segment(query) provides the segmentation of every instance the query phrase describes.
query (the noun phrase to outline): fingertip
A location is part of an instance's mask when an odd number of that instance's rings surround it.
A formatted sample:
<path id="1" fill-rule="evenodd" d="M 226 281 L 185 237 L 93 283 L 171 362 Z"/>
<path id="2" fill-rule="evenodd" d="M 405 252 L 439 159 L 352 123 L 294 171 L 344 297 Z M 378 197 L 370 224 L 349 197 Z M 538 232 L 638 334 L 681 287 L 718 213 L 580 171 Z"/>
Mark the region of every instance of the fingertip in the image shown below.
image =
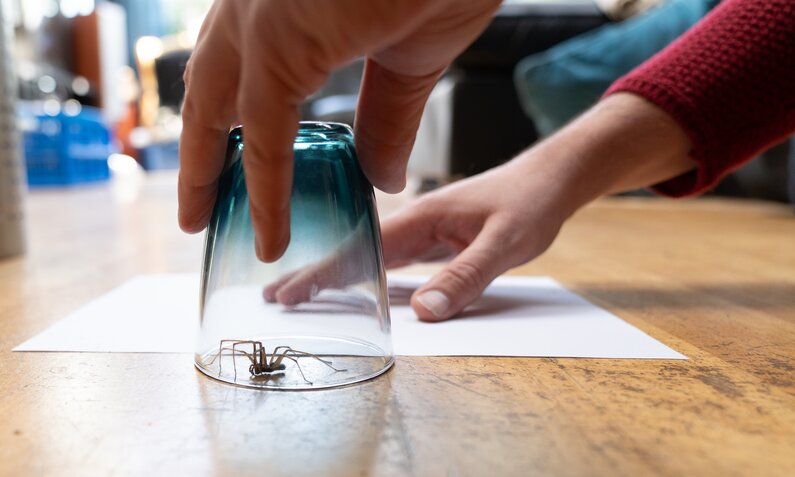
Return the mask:
<path id="1" fill-rule="evenodd" d="M 420 306 L 412 304 L 412 308 L 420 321 L 428 323 L 435 323 L 444 321 L 449 318 L 441 318 L 437 317 L 420 305 Z"/>
<path id="2" fill-rule="evenodd" d="M 197 226 L 194 224 L 188 224 L 180 222 L 179 225 L 180 229 L 185 233 L 193 235 L 194 234 L 199 233 L 202 229 Z"/>
<path id="3" fill-rule="evenodd" d="M 438 318 L 420 308 L 413 306 L 415 313 L 420 321 L 428 323 L 436 323 L 445 321 L 449 318 Z"/>
<path id="4" fill-rule="evenodd" d="M 283 290 L 281 290 L 276 293 L 275 297 L 277 302 L 285 306 L 292 307 L 308 301 L 308 297 L 304 297 L 298 294 Z"/>
<path id="5" fill-rule="evenodd" d="M 277 302 L 285 306 L 291 307 L 311 300 L 314 287 L 304 283 L 305 277 L 302 279 L 301 272 L 290 276 L 276 291 L 274 296 Z"/>
<path id="6" fill-rule="evenodd" d="M 178 215 L 178 225 L 183 232 L 190 234 L 196 234 L 202 232 L 207 226 L 209 222 L 209 217 L 205 217 L 203 216 L 199 218 L 193 217 L 188 217 L 181 209 Z"/>
<path id="7" fill-rule="evenodd" d="M 273 263 L 280 259 L 286 251 L 289 245 L 290 240 L 290 236 L 289 232 L 280 235 L 274 240 L 270 240 L 267 238 L 258 238 L 255 242 L 255 250 L 257 258 L 261 261 L 267 263 Z"/>
<path id="8" fill-rule="evenodd" d="M 446 320 L 452 316 L 454 311 L 451 307 L 451 302 L 448 296 L 443 292 L 439 290 L 429 290 L 425 291 L 419 291 L 415 292 L 411 299 L 411 305 L 420 320 L 428 322 L 436 322 Z"/>
<path id="9" fill-rule="evenodd" d="M 182 230 L 186 233 L 190 235 L 194 235 L 202 233 L 205 229 L 207 227 L 199 226 L 193 226 L 189 228 L 183 228 Z"/>
<path id="10" fill-rule="evenodd" d="M 407 184 L 407 164 L 410 147 L 408 149 L 402 148 L 395 149 L 382 147 L 378 148 L 371 148 L 363 145 L 358 147 L 361 151 L 359 156 L 363 171 L 373 186 L 387 193 L 393 194 L 401 192 L 404 190 Z M 377 161 L 369 158 L 379 158 Z"/>
<path id="11" fill-rule="evenodd" d="M 262 292 L 262 296 L 264 300 L 268 303 L 276 303 L 276 294 L 278 290 L 278 286 L 274 285 L 269 285 L 264 287 Z"/>
<path id="12" fill-rule="evenodd" d="M 384 192 L 391 194 L 396 194 L 401 192 L 405 190 L 407 183 L 407 179 L 404 171 L 399 175 L 381 181 L 377 184 L 375 184 L 376 187 Z"/>
<path id="13" fill-rule="evenodd" d="M 209 184 L 198 186 L 190 186 L 181 175 L 178 184 L 178 205 L 177 220 L 180 228 L 186 233 L 193 234 L 201 232 L 206 228 L 210 221 L 215 203 L 217 192 L 217 181 L 213 181 Z"/>

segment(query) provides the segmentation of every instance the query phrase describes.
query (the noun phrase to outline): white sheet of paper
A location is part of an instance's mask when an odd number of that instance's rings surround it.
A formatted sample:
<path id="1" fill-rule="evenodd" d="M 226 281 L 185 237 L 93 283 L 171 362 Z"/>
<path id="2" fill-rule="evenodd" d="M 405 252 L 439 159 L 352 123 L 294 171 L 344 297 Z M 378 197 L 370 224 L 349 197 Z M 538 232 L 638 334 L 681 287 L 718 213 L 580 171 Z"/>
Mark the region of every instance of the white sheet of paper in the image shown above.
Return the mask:
<path id="1" fill-rule="evenodd" d="M 395 354 L 413 356 L 500 356 L 677 359 L 687 358 L 610 313 L 592 304 L 546 277 L 499 277 L 486 291 L 483 296 L 457 319 L 439 323 L 419 322 L 404 299 L 391 307 L 392 335 Z M 194 274 L 139 276 L 82 307 L 13 350 L 16 351 L 117 352 L 193 352 L 198 322 L 198 279 Z M 428 278 L 422 277 L 389 276 L 390 290 L 404 297 Z"/>

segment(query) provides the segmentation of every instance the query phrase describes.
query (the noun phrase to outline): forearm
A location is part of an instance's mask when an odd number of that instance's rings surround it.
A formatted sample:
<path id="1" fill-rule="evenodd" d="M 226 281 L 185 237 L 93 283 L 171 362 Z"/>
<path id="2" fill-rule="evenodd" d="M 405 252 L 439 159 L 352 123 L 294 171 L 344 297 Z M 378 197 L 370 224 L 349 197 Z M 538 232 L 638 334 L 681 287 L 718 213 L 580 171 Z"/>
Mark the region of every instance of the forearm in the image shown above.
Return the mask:
<path id="1" fill-rule="evenodd" d="M 642 98 L 631 94 L 615 94 L 603 100 L 559 132 L 521 154 L 510 167 L 519 167 L 530 173 L 547 175 L 546 179 L 557 183 L 552 189 L 561 195 L 555 198 L 565 216 L 570 215 L 580 207 L 602 195 L 650 186 L 680 175 L 695 168 L 696 164 L 688 157 L 691 143 L 682 128 L 664 111 Z"/>
<path id="2" fill-rule="evenodd" d="M 615 83 L 606 94 L 621 92 L 637 94 L 653 102 L 665 111 L 681 125 L 691 141 L 690 155 L 697 165 L 697 170 L 656 186 L 657 192 L 676 197 L 699 194 L 712 187 L 724 176 L 772 145 L 786 138 L 795 131 L 795 3 L 790 0 L 725 0 L 707 17 L 666 49 Z"/>

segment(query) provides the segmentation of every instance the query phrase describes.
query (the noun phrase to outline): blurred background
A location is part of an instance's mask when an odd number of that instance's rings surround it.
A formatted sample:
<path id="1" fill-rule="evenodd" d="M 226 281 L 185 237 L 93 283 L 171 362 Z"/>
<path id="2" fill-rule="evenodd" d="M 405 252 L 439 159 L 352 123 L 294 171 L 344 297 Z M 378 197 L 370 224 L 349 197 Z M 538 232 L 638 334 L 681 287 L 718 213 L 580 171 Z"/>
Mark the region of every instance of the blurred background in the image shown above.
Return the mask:
<path id="1" fill-rule="evenodd" d="M 177 169 L 181 122 L 179 114 L 184 88 L 181 77 L 210 0 L 2 0 L 13 69 L 13 104 L 27 186 L 32 190 L 44 187 L 79 187 L 109 180 L 114 172 Z M 454 62 L 429 99 L 410 164 L 410 175 L 425 189 L 486 170 L 507 160 L 522 149 L 554 131 L 597 100 L 611 82 L 664 47 L 708 13 L 718 0 L 528 0 L 506 1 L 485 33 Z M 795 151 L 790 142 L 779 145 L 727 179 L 714 193 L 795 203 Z M 325 85 L 302 106 L 303 119 L 352 123 L 363 62 L 357 60 L 334 73 Z"/>

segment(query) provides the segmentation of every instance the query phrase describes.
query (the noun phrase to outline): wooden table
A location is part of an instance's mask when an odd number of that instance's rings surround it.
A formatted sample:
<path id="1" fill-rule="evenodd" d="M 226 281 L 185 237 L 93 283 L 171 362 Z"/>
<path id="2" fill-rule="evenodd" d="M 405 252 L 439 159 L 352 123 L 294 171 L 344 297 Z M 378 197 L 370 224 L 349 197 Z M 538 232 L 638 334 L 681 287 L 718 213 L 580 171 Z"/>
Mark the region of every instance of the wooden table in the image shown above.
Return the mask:
<path id="1" fill-rule="evenodd" d="M 763 203 L 708 200 L 678 202 L 655 199 L 612 199 L 600 201 L 575 215 L 547 255 L 511 273 L 549 275 L 691 358 L 687 361 L 484 358 L 397 358 L 396 366 L 385 376 L 363 384 L 335 390 L 295 393 L 254 391 L 219 384 L 195 372 L 188 354 L 10 353 L 10 349 L 84 303 L 139 273 L 198 271 L 202 238 L 182 235 L 175 226 L 174 175 L 169 174 L 68 191 L 35 192 L 29 199 L 30 251 L 26 257 L 0 263 L 0 475 L 415 475 L 419 476 L 564 475 L 638 475 L 795 476 L 795 217 L 788 207 Z"/>

